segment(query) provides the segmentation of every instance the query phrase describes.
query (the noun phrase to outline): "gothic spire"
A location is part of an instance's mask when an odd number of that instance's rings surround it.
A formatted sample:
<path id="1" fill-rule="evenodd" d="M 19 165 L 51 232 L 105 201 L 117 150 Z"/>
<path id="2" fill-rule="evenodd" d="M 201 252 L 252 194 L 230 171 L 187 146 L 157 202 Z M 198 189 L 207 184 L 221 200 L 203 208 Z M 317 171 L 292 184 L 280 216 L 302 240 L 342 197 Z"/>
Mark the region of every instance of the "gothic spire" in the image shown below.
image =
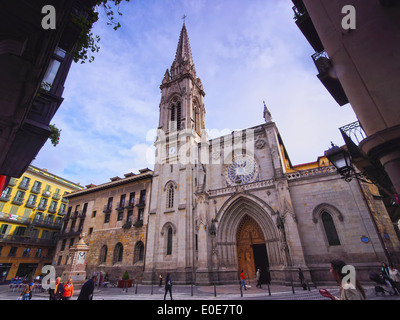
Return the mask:
<path id="1" fill-rule="evenodd" d="M 196 80 L 196 72 L 192 56 L 189 40 L 188 33 L 186 28 L 185 23 L 183 23 L 176 52 L 175 59 L 170 68 L 171 74 L 171 78 L 187 73 L 191 73 Z"/>
<path id="2" fill-rule="evenodd" d="M 265 101 L 263 101 L 264 107 L 264 113 L 263 111 L 264 118 L 266 123 L 268 123 L 272 121 L 272 117 L 270 112 L 267 107 Z"/>

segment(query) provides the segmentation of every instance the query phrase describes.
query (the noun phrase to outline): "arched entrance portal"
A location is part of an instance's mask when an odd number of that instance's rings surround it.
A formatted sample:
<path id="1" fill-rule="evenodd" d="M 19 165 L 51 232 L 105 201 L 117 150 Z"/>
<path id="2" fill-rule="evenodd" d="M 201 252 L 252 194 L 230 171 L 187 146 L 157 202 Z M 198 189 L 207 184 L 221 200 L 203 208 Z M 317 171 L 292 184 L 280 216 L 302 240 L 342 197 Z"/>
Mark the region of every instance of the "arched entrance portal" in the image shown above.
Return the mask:
<path id="1" fill-rule="evenodd" d="M 254 280 L 256 276 L 256 271 L 259 267 L 261 278 L 261 283 L 269 283 L 270 279 L 269 272 L 269 265 L 265 237 L 260 227 L 255 220 L 245 214 L 239 225 L 236 236 L 237 252 L 239 271 L 243 270 L 247 279 Z"/>

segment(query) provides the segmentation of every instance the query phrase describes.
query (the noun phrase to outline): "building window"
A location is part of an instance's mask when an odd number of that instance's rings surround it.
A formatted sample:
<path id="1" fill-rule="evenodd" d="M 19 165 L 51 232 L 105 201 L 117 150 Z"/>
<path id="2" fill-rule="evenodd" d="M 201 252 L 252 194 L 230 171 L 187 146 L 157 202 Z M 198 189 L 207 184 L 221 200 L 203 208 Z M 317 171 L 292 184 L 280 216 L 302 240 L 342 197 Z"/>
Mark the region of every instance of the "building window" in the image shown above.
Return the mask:
<path id="1" fill-rule="evenodd" d="M 171 227 L 169 229 L 168 227 L 167 238 L 167 255 L 171 255 L 172 253 L 172 245 L 173 231 Z"/>
<path id="2" fill-rule="evenodd" d="M 66 52 L 58 47 L 56 47 L 56 48 L 51 61 L 50 62 L 47 70 L 42 82 L 42 86 L 44 90 L 50 91 L 54 83 L 57 74 L 63 60 L 65 58 Z"/>
<path id="3" fill-rule="evenodd" d="M 30 255 L 30 248 L 25 248 L 22 256 L 25 257 L 29 257 Z"/>
<path id="4" fill-rule="evenodd" d="M 143 221 L 144 215 L 144 208 L 139 208 L 138 213 L 138 221 Z"/>
<path id="5" fill-rule="evenodd" d="M 107 246 L 105 245 L 103 245 L 102 249 L 101 247 L 100 256 L 100 263 L 106 263 L 107 256 L 108 250 Z"/>
<path id="6" fill-rule="evenodd" d="M 140 195 L 139 204 L 143 205 L 145 204 L 146 196 L 146 190 L 141 190 Z"/>
<path id="7" fill-rule="evenodd" d="M 97 211 L 93 211 L 92 214 L 92 218 L 95 218 L 96 216 Z"/>
<path id="8" fill-rule="evenodd" d="M 117 221 L 119 221 L 123 220 L 123 213 L 125 212 L 121 211 L 118 211 L 117 216 Z"/>
<path id="9" fill-rule="evenodd" d="M 135 192 L 131 192 L 129 198 L 129 202 L 128 206 L 134 206 L 135 202 Z"/>
<path id="10" fill-rule="evenodd" d="M 123 254 L 123 245 L 121 243 L 117 243 L 114 250 L 113 263 L 114 264 L 120 262 L 122 262 Z"/>
<path id="11" fill-rule="evenodd" d="M 107 213 L 105 214 L 104 223 L 109 223 L 110 219 L 110 213 Z"/>
<path id="12" fill-rule="evenodd" d="M 8 256 L 13 257 L 17 256 L 16 255 L 17 249 L 19 248 L 15 247 L 11 247 L 9 252 Z"/>
<path id="13" fill-rule="evenodd" d="M 143 261 L 144 257 L 144 245 L 142 241 L 140 241 L 136 243 L 135 248 L 134 255 L 134 259 L 133 263 L 140 262 L 138 261 Z"/>
<path id="14" fill-rule="evenodd" d="M 173 208 L 174 204 L 174 188 L 173 184 L 170 184 L 167 188 L 167 208 Z"/>
<path id="15" fill-rule="evenodd" d="M 67 239 L 63 239 L 60 250 L 61 251 L 65 250 L 66 243 Z"/>
<path id="16" fill-rule="evenodd" d="M 59 256 L 57 261 L 57 265 L 61 265 L 62 256 Z"/>
<path id="17" fill-rule="evenodd" d="M 133 210 L 129 210 L 127 213 L 127 222 L 132 222 L 133 212 Z"/>
<path id="18" fill-rule="evenodd" d="M 38 248 L 35 254 L 35 255 L 36 258 L 40 258 L 42 255 L 42 249 L 40 248 Z"/>
<path id="19" fill-rule="evenodd" d="M 334 222 L 331 215 L 327 212 L 323 212 L 321 216 L 321 220 L 322 220 L 325 231 L 329 245 L 331 246 L 335 246 L 340 245 L 340 242 L 337 231 L 335 227 Z"/>

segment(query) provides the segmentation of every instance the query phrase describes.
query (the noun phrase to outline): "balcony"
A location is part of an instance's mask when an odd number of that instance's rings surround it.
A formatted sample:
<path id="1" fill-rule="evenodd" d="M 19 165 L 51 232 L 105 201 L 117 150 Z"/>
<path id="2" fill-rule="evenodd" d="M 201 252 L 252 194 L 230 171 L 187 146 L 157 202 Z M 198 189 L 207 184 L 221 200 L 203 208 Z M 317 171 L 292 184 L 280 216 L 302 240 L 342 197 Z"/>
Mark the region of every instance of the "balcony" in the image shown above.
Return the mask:
<path id="1" fill-rule="evenodd" d="M 55 200 L 60 200 L 61 197 L 60 194 L 55 194 L 57 193 L 53 194 L 52 198 Z"/>
<path id="2" fill-rule="evenodd" d="M 31 190 L 31 193 L 39 194 L 41 192 L 41 188 L 40 186 L 36 186 L 34 185 Z"/>
<path id="3" fill-rule="evenodd" d="M 56 213 L 57 211 L 57 206 L 55 205 L 51 206 L 50 206 L 48 210 L 49 213 Z"/>
<path id="4" fill-rule="evenodd" d="M 301 0 L 293 1 L 295 5 L 292 9 L 293 9 L 295 16 L 294 15 L 295 22 L 298 27 L 315 51 L 319 52 L 325 50 L 317 32 L 313 23 L 303 3 Z"/>
<path id="5" fill-rule="evenodd" d="M 23 182 L 19 182 L 21 183 L 18 185 L 18 188 L 24 190 L 28 190 L 29 188 L 29 182 L 27 183 Z"/>
<path id="6" fill-rule="evenodd" d="M 42 196 L 46 197 L 50 197 L 51 196 L 51 192 L 47 190 L 45 190 L 44 192 L 43 190 Z"/>
<path id="7" fill-rule="evenodd" d="M 28 200 L 25 205 L 26 207 L 31 208 L 35 208 L 36 202 L 37 201 Z"/>
<path id="8" fill-rule="evenodd" d="M 41 211 L 45 211 L 47 208 L 47 204 L 43 203 L 40 203 L 38 206 L 38 210 Z"/>
<path id="9" fill-rule="evenodd" d="M 2 193 L 0 196 L 0 201 L 6 202 L 10 200 L 11 196 L 11 193 L 8 193 L 4 195 Z"/>
<path id="10" fill-rule="evenodd" d="M 333 66 L 325 51 L 321 51 L 323 52 L 318 52 L 311 56 L 316 66 L 319 73 L 317 76 L 321 82 L 339 105 L 342 106 L 349 102 L 346 93 L 345 93 L 341 84 L 337 76 Z"/>
<path id="11" fill-rule="evenodd" d="M 31 223 L 31 219 L 13 214 L 6 213 L 0 212 L 0 221 L 12 222 L 22 224 L 26 224 L 26 225 Z"/>
<path id="12" fill-rule="evenodd" d="M 43 219 L 33 219 L 31 224 L 37 227 L 41 227 L 51 229 L 60 230 L 62 226 L 62 222 L 60 221 L 52 222 L 54 221 L 47 221 Z"/>
<path id="13" fill-rule="evenodd" d="M 12 201 L 12 203 L 18 205 L 22 205 L 24 201 L 24 198 L 23 197 L 19 197 L 15 196 Z"/>
<path id="14" fill-rule="evenodd" d="M 125 202 L 120 202 L 122 203 L 117 203 L 117 205 L 115 209 L 118 211 L 120 211 L 124 210 L 125 206 Z"/>
<path id="15" fill-rule="evenodd" d="M 112 209 L 112 204 L 108 204 L 110 205 L 105 205 L 103 211 L 103 213 L 111 213 Z"/>
<path id="16" fill-rule="evenodd" d="M 0 234 L 0 242 L 25 244 L 34 245 L 38 245 L 55 246 L 57 243 L 57 239 L 46 239 L 33 237 L 17 235 L 8 235 Z"/>

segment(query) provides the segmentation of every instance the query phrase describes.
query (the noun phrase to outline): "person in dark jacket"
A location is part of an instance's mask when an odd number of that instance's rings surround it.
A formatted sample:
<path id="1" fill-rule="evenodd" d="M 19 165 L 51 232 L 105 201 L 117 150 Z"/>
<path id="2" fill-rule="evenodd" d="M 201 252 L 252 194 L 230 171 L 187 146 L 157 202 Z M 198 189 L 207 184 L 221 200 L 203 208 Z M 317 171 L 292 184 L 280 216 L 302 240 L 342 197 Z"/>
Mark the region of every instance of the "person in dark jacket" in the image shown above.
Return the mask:
<path id="1" fill-rule="evenodd" d="M 61 282 L 61 278 L 57 276 L 54 289 L 50 288 L 49 289 L 49 296 L 50 300 L 60 300 L 62 299 L 63 291 L 63 285 L 59 282 Z"/>
<path id="2" fill-rule="evenodd" d="M 173 300 L 172 295 L 172 282 L 171 275 L 172 274 L 168 273 L 166 279 L 165 284 L 165 288 L 164 301 L 166 298 L 167 293 L 169 290 L 171 300 Z"/>
<path id="3" fill-rule="evenodd" d="M 81 289 L 79 296 L 78 296 L 77 300 L 92 300 L 93 296 L 93 293 L 96 281 L 97 281 L 97 277 L 98 276 L 94 275 L 89 280 L 84 283 Z"/>

